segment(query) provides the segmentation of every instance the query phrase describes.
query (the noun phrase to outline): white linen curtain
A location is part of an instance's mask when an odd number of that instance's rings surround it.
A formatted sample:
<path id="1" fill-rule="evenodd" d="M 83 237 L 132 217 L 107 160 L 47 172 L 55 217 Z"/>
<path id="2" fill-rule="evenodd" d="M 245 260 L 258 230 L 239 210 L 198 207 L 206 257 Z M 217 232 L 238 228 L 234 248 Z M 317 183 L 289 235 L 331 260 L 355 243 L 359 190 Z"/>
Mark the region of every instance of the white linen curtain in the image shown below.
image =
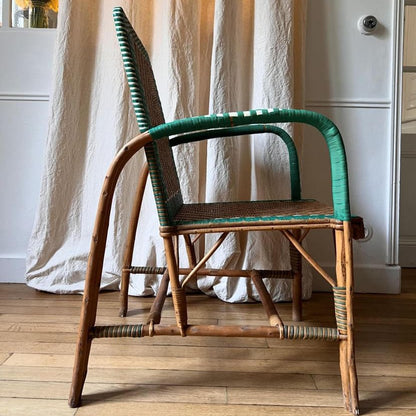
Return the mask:
<path id="1" fill-rule="evenodd" d="M 210 113 L 272 107 L 293 108 L 302 106 L 303 52 L 306 0 L 124 0 L 84 1 L 67 0 L 60 2 L 59 18 L 54 68 L 54 81 L 44 175 L 42 181 L 39 207 L 28 249 L 27 264 L 27 285 L 38 289 L 58 293 L 81 292 L 83 288 L 90 242 L 100 190 L 107 168 L 117 151 L 138 132 L 130 99 L 112 19 L 112 7 L 122 6 L 150 54 L 166 120 Z M 285 147 L 273 136 L 261 135 L 252 137 L 217 139 L 201 144 L 185 145 L 175 153 L 185 200 L 214 201 L 223 200 L 285 198 L 290 197 L 289 174 Z M 289 268 L 288 243 L 277 233 L 257 233 L 229 237 L 210 261 L 209 267 Z M 144 154 L 135 157 L 121 177 L 115 194 L 101 284 L 102 288 L 114 289 L 119 285 L 124 245 L 135 187 Z M 165 265 L 162 241 L 158 235 L 157 216 L 149 182 L 145 193 L 134 256 L 134 265 Z M 200 277 L 195 284 L 204 292 L 232 302 L 257 300 L 257 294 L 248 279 L 236 279 Z M 151 295 L 158 289 L 160 276 L 131 276 L 129 293 L 133 295 Z M 290 284 L 285 281 L 265 281 L 275 301 L 290 299 Z M 304 279 L 304 297 L 311 296 L 311 276 L 306 272 Z M 289 127 L 299 145 L 302 133 Z M 206 238 L 207 247 L 215 236 L 210 236 Z"/>

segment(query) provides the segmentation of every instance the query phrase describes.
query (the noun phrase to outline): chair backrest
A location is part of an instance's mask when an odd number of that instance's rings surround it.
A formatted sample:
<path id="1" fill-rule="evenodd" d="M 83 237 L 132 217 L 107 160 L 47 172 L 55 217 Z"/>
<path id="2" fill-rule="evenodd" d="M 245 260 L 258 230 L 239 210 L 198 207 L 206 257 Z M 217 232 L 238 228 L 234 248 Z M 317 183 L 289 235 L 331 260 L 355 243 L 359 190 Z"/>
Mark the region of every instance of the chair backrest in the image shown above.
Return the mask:
<path id="1" fill-rule="evenodd" d="M 138 37 L 121 7 L 117 7 L 112 10 L 118 39 L 133 105 L 140 131 L 144 132 L 165 122 L 154 76 L 149 57 L 146 50 Z M 183 203 L 180 186 L 172 151 L 168 137 L 149 143 L 145 148 L 153 189 L 155 195 L 160 224 L 163 226 L 170 225 L 174 216 Z"/>

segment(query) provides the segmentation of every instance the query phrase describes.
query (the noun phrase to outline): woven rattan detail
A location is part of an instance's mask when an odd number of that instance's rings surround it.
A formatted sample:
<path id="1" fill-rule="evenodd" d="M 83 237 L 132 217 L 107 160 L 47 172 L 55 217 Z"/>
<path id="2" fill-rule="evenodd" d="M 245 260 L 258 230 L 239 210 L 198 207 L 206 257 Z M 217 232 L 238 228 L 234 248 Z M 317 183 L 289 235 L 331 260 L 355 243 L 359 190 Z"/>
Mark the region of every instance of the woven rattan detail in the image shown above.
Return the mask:
<path id="1" fill-rule="evenodd" d="M 162 275 L 166 272 L 166 267 L 160 267 L 140 266 L 132 266 L 130 269 L 130 273 L 135 274 L 158 274 Z"/>
<path id="2" fill-rule="evenodd" d="M 339 339 L 339 334 L 337 328 L 319 327 L 296 326 L 290 325 L 285 325 L 283 328 L 283 338 L 288 339 L 318 340 L 335 341 Z"/>
<path id="3" fill-rule="evenodd" d="M 345 334 L 348 328 L 347 321 L 346 298 L 346 287 L 333 287 L 334 296 L 335 316 L 336 318 L 337 326 L 340 332 L 341 333 Z"/>
<path id="4" fill-rule="evenodd" d="M 165 122 L 152 67 L 147 53 L 144 47 L 121 8 L 115 8 L 113 13 L 116 27 L 117 35 L 120 45 L 125 70 L 131 94 L 133 106 L 140 131 L 144 132 L 153 127 L 160 125 Z M 146 146 L 146 151 L 152 183 L 156 197 L 158 213 L 161 225 L 170 225 L 170 220 L 182 204 L 181 192 L 172 151 L 168 138 L 163 138 Z"/>
<path id="5" fill-rule="evenodd" d="M 195 204 L 184 204 L 176 215 L 174 219 L 176 225 L 211 223 L 249 223 L 259 221 L 278 221 L 287 220 L 323 218 L 333 218 L 333 208 L 313 200 L 287 201 L 278 201 L 255 201 Z"/>
<path id="6" fill-rule="evenodd" d="M 90 332 L 91 338 L 100 338 L 127 337 L 131 337 L 138 338 L 143 336 L 143 327 L 142 323 L 137 325 L 127 325 L 105 326 L 97 326 L 92 328 Z"/>
<path id="7" fill-rule="evenodd" d="M 154 150 L 154 154 L 156 158 L 158 170 L 162 178 L 161 187 L 164 193 L 164 203 L 170 220 L 172 220 L 178 210 L 183 204 L 179 181 L 171 147 L 170 147 L 168 138 L 164 138 L 153 142 Z M 149 164 L 150 169 L 154 166 Z"/>
<path id="8" fill-rule="evenodd" d="M 290 244 L 290 260 L 292 271 L 295 273 L 299 273 L 301 272 L 302 262 L 302 256 L 293 244 Z"/>

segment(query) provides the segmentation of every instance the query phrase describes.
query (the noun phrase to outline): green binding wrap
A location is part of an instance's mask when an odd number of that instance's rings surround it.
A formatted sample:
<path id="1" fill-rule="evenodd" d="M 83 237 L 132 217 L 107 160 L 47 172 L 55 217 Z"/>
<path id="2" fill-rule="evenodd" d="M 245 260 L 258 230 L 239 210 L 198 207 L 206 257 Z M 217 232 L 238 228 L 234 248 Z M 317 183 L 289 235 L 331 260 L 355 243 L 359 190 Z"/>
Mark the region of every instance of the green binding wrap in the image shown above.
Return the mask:
<path id="1" fill-rule="evenodd" d="M 306 110 L 289 109 L 263 109 L 194 117 L 175 121 L 157 126 L 148 131 L 154 140 L 156 140 L 173 135 L 199 131 L 207 129 L 214 129 L 259 123 L 274 123 L 297 122 L 311 125 L 318 129 L 324 137 L 328 147 L 330 157 L 332 185 L 332 193 L 334 213 L 334 218 L 343 221 L 350 221 L 351 217 L 350 211 L 347 166 L 345 151 L 343 142 L 338 129 L 333 122 L 326 117 L 318 113 Z"/>
<path id="2" fill-rule="evenodd" d="M 346 333 L 348 329 L 347 319 L 346 300 L 346 287 L 333 287 L 334 298 L 335 318 L 336 316 L 337 327 L 341 333 Z"/>

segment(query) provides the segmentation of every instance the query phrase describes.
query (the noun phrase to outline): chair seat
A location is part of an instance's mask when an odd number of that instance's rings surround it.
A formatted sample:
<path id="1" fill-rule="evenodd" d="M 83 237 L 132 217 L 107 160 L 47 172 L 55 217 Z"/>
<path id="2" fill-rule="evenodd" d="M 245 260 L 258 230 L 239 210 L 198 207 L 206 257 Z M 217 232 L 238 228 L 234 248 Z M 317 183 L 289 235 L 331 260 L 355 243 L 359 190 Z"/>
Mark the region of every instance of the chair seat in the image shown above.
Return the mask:
<path id="1" fill-rule="evenodd" d="M 321 220 L 326 223 L 334 219 L 332 206 L 327 205 L 314 200 L 309 199 L 296 201 L 288 200 L 254 201 L 222 202 L 208 203 L 183 204 L 174 218 L 174 225 L 179 230 L 191 226 L 195 226 L 199 228 L 209 228 L 213 226 L 224 227 L 248 226 L 256 224 L 262 225 L 271 224 L 271 225 L 283 222 L 288 223 L 300 221 L 303 223 L 309 220 L 313 222 Z"/>

